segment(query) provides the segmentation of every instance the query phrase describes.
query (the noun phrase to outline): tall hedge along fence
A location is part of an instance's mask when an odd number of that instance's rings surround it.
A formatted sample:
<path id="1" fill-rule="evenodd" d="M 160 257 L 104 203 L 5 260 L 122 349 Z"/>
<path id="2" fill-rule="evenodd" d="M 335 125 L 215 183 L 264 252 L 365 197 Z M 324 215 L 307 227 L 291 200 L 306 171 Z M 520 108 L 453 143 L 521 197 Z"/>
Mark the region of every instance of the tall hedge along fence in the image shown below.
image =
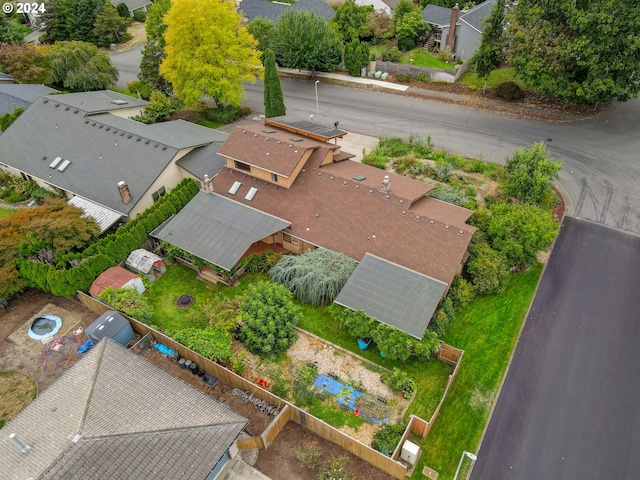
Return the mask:
<path id="1" fill-rule="evenodd" d="M 194 179 L 183 179 L 180 183 L 141 214 L 120 228 L 114 233 L 100 239 L 80 253 L 70 253 L 55 257 L 55 266 L 26 259 L 19 259 L 17 263 L 21 275 L 28 285 L 61 296 L 74 296 L 78 290 L 87 291 L 93 282 L 102 272 L 126 259 L 130 252 L 140 247 L 146 240 L 150 232 L 159 226 L 167 219 L 182 209 L 200 190 Z"/>

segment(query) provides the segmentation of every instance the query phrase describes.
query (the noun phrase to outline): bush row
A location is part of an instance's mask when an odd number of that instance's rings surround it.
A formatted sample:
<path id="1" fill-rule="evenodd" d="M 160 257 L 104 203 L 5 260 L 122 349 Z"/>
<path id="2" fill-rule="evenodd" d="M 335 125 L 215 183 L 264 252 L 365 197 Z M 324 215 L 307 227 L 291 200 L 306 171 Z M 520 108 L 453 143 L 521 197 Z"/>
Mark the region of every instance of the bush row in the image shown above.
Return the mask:
<path id="1" fill-rule="evenodd" d="M 109 268 L 123 261 L 132 250 L 140 247 L 148 237 L 148 234 L 181 209 L 200 190 L 193 179 L 183 179 L 177 186 L 142 213 L 112 234 L 103 237 L 80 253 L 72 253 L 56 256 L 55 266 L 20 258 L 17 263 L 21 275 L 28 285 L 61 296 L 74 296 L 78 290 L 87 291 L 96 277 Z"/>

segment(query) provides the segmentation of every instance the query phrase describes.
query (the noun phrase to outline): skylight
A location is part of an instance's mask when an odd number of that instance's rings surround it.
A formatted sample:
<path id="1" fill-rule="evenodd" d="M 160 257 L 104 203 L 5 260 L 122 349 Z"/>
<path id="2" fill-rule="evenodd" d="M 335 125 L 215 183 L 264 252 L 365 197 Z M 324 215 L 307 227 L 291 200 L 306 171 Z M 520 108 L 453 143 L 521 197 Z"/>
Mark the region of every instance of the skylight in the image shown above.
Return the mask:
<path id="1" fill-rule="evenodd" d="M 63 172 L 64 172 L 66 168 L 70 165 L 71 161 L 69 160 L 64 160 L 60 166 L 58 167 L 58 171 Z"/>
<path id="2" fill-rule="evenodd" d="M 228 193 L 232 195 L 235 195 L 239 189 L 242 184 L 241 182 L 237 181 L 236 180 L 229 190 Z"/>
<path id="3" fill-rule="evenodd" d="M 255 195 L 258 191 L 258 189 L 254 187 L 251 187 L 249 191 L 245 197 L 244 196 L 245 200 L 250 201 L 254 198 Z"/>
<path id="4" fill-rule="evenodd" d="M 56 157 L 51 163 L 49 166 L 50 168 L 54 168 L 54 170 L 63 159 L 60 157 Z"/>

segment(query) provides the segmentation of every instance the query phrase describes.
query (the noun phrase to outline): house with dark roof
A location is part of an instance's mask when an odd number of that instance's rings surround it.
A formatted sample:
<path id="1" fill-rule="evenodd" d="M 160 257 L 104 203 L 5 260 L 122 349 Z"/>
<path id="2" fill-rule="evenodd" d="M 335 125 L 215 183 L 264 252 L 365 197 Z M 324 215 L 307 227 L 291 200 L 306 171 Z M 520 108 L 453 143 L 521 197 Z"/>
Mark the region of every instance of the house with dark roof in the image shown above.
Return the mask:
<path id="1" fill-rule="evenodd" d="M 457 4 L 452 8 L 447 8 L 435 5 L 426 5 L 422 12 L 423 19 L 432 26 L 432 37 L 440 51 L 448 47 L 455 57 L 467 60 L 471 58 L 479 47 L 485 20 L 491 13 L 495 0 L 485 0 L 485 1 L 468 10 L 461 10 Z"/>
<path id="2" fill-rule="evenodd" d="M 148 8 L 153 2 L 150 0 L 111 0 L 112 5 L 117 8 L 120 3 L 124 3 L 127 7 L 129 11 L 130 16 L 133 17 L 136 10 L 141 10 L 146 13 Z"/>
<path id="3" fill-rule="evenodd" d="M 186 479 L 203 480 L 214 477 L 229 459 L 229 451 L 249 421 L 205 394 L 106 337 L 15 417 L 4 426 L 5 435 L 0 436 L 0 469 L 3 479 L 60 479 L 77 478 L 103 480 Z M 9 438 L 12 432 L 22 445 Z"/>
<path id="4" fill-rule="evenodd" d="M 253 243 L 265 244 L 275 249 L 297 253 L 321 247 L 343 253 L 361 263 L 336 301 L 342 305 L 365 312 L 420 339 L 434 311 L 467 257 L 467 247 L 475 229 L 465 223 L 473 212 L 429 197 L 432 185 L 349 160 L 353 156 L 342 151 L 335 142 L 347 133 L 341 130 L 284 116 L 265 120 L 265 125 L 256 124 L 236 128 L 217 153 L 226 159 L 226 164 L 211 182 L 209 193 L 201 192 L 180 212 L 151 234 L 154 238 L 171 243 L 230 272 Z"/>
<path id="5" fill-rule="evenodd" d="M 99 91 L 39 97 L 0 137 L 0 167 L 26 179 L 32 179 L 45 188 L 56 187 L 66 192 L 67 196 L 88 214 L 97 219 L 103 231 L 122 217 L 133 218 L 147 208 L 185 177 L 191 177 L 201 182 L 205 174 L 213 177 L 225 161 L 217 155 L 217 150 L 228 137 L 224 133 L 181 120 L 146 125 L 128 118 L 142 112 L 148 102 L 110 91 Z"/>
<path id="6" fill-rule="evenodd" d="M 43 85 L 33 84 L 22 84 L 4 83 L 0 82 L 0 115 L 11 113 L 18 108 L 26 109 L 32 103 L 41 96 L 59 92 L 57 90 Z"/>
<path id="7" fill-rule="evenodd" d="M 335 15 L 335 10 L 323 0 L 299 0 L 293 4 L 289 4 L 280 2 L 272 2 L 268 0 L 241 0 L 239 4 L 238 9 L 245 18 L 250 22 L 255 18 L 259 17 L 264 18 L 276 23 L 284 12 L 288 10 L 299 11 L 310 11 L 329 22 Z"/>

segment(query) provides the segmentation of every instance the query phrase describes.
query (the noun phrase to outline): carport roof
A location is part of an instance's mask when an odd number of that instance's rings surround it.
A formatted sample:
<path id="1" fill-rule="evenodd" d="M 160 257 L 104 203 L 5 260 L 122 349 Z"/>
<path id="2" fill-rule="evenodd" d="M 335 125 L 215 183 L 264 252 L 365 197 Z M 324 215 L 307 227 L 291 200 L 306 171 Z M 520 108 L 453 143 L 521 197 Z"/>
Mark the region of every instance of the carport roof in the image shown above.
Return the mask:
<path id="1" fill-rule="evenodd" d="M 362 310 L 365 314 L 412 336 L 421 339 L 447 287 L 445 283 L 370 254 L 367 252 L 337 297 L 335 302 L 345 307 L 355 310 Z"/>
<path id="2" fill-rule="evenodd" d="M 289 226 L 290 222 L 260 211 L 214 193 L 199 192 L 181 211 L 151 233 L 152 237 L 165 241 L 202 259 L 228 270 L 232 269 L 252 244 Z"/>

